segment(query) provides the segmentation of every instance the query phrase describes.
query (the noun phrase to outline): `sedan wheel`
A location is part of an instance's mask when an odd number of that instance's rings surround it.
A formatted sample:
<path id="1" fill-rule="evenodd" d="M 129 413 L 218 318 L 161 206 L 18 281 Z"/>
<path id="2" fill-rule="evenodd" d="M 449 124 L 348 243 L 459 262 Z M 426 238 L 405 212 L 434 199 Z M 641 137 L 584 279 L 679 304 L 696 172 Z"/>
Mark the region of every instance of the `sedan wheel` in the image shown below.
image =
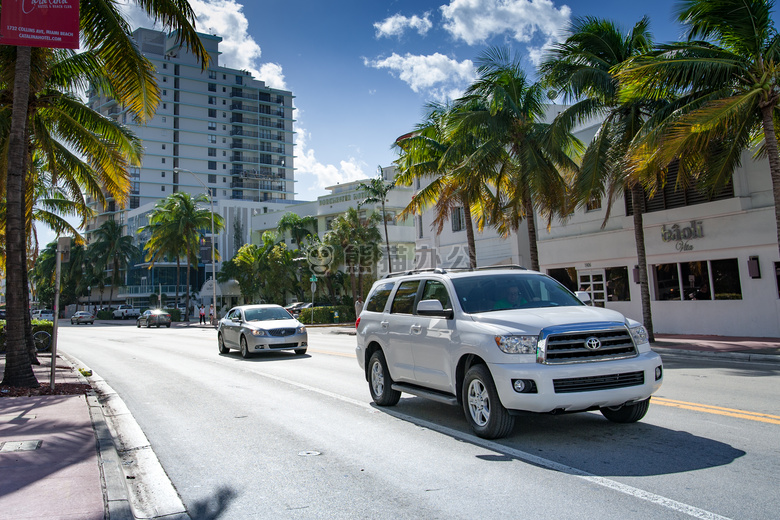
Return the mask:
<path id="1" fill-rule="evenodd" d="M 230 349 L 226 347 L 224 343 L 224 339 L 221 333 L 219 334 L 218 335 L 218 347 L 220 354 L 226 354 L 228 353 Z"/>
<path id="2" fill-rule="evenodd" d="M 140 319 L 138 322 L 137 320 L 137 328 L 140 328 L 141 327 L 140 323 Z"/>
<path id="3" fill-rule="evenodd" d="M 240 348 L 241 354 L 243 358 L 249 358 L 250 354 L 248 349 L 248 345 L 245 337 L 243 336 L 242 335 L 240 342 Z"/>

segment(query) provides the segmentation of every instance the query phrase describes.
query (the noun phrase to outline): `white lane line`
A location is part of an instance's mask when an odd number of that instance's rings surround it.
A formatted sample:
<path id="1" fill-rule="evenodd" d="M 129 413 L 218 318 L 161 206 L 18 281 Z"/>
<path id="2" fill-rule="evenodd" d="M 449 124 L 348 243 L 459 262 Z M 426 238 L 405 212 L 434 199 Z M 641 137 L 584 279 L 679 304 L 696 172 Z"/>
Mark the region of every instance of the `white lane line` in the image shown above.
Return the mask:
<path id="1" fill-rule="evenodd" d="M 609 489 L 643 500 L 647 501 L 668 509 L 686 514 L 694 518 L 705 520 L 731 520 L 728 518 L 684 503 L 606 478 L 597 476 L 576 468 L 547 459 L 488 440 L 405 414 L 393 410 L 389 408 L 381 409 L 390 415 L 432 430 L 518 459 L 544 468 L 568 474 Z M 260 375 L 279 382 L 297 387 L 361 407 L 370 411 L 376 411 L 372 405 L 364 401 L 360 401 L 284 378 L 263 372 L 254 372 Z"/>

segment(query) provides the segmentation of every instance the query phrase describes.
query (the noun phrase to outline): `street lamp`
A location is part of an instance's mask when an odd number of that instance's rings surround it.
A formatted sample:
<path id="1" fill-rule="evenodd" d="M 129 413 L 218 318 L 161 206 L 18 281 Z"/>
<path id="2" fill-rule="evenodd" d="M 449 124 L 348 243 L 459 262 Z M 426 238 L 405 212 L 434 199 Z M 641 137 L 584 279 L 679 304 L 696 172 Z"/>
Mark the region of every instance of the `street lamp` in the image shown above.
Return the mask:
<path id="1" fill-rule="evenodd" d="M 210 190 L 206 185 L 195 173 L 190 170 L 179 168 L 174 168 L 174 172 L 189 172 L 204 188 L 208 197 L 210 206 L 211 228 L 211 252 L 213 301 L 212 304 L 214 311 L 212 320 L 216 320 L 217 312 L 216 289 L 215 245 L 214 226 L 214 217 L 213 198 Z M 185 309 L 185 316 L 189 311 L 189 309 Z M 216 321 L 212 321 L 212 325 L 214 325 Z"/>

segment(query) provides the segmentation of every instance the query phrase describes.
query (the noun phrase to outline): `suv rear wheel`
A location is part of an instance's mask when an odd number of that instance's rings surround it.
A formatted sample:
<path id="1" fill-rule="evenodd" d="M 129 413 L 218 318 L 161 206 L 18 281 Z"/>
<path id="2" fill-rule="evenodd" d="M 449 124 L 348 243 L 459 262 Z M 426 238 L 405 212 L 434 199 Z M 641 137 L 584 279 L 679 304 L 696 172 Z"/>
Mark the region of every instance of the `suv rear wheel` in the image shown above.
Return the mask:
<path id="1" fill-rule="evenodd" d="M 474 432 L 481 438 L 492 439 L 504 437 L 510 433 L 514 426 L 514 418 L 507 411 L 500 402 L 496 388 L 488 368 L 482 363 L 471 367 L 467 372 L 463 384 L 463 405 L 465 417 Z"/>
<path id="2" fill-rule="evenodd" d="M 384 406 L 392 406 L 397 404 L 400 399 L 401 392 L 392 389 L 392 380 L 390 376 L 384 354 L 380 349 L 372 354 L 369 363 L 369 385 L 372 398 L 377 405 Z"/>
<path id="3" fill-rule="evenodd" d="M 609 420 L 616 423 L 631 423 L 636 422 L 642 419 L 648 411 L 650 398 L 633 404 L 632 404 L 614 408 L 601 408 L 600 410 L 603 416 Z"/>

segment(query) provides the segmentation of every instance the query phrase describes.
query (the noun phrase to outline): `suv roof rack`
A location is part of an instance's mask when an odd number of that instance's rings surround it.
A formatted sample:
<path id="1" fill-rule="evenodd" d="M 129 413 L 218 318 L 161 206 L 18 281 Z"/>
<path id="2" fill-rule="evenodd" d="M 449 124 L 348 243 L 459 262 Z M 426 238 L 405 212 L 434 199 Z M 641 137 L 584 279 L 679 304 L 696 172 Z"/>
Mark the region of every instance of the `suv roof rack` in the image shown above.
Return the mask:
<path id="1" fill-rule="evenodd" d="M 380 279 L 385 279 L 400 276 L 416 274 L 430 272 L 437 274 L 446 274 L 446 270 L 436 267 L 438 268 L 431 268 L 415 269 L 409 270 L 390 273 L 385 275 Z"/>
<path id="2" fill-rule="evenodd" d="M 502 265 L 484 266 L 478 267 L 473 270 L 482 270 L 503 269 L 510 269 L 529 270 L 525 267 L 517 264 L 500 264 Z"/>

